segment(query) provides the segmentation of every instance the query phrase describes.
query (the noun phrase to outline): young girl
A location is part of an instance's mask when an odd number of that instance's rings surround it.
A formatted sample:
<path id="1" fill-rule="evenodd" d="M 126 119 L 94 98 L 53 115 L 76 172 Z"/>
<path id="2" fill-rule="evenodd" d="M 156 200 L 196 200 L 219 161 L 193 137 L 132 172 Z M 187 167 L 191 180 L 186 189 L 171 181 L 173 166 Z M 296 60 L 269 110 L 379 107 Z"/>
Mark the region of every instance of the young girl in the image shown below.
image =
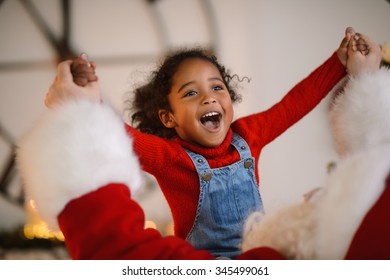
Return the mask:
<path id="1" fill-rule="evenodd" d="M 240 99 L 230 84 L 232 78 L 214 56 L 199 49 L 183 50 L 167 57 L 158 70 L 153 73 L 148 83 L 135 91 L 134 109 L 136 113 L 131 117 L 136 127 L 126 126 L 127 131 L 133 140 L 134 149 L 139 158 L 143 170 L 155 176 L 171 208 L 175 226 L 175 235 L 188 240 L 197 248 L 209 250 L 213 255 L 233 258 L 240 253 L 240 247 L 243 221 L 252 211 L 263 211 L 263 206 L 258 187 L 259 179 L 258 171 L 256 166 L 263 148 L 313 109 L 346 74 L 345 67 L 347 55 L 347 46 L 354 32 L 348 29 L 339 49 L 324 63 L 296 86 L 278 103 L 266 111 L 242 118 L 233 122 L 233 103 Z M 49 107 L 61 98 L 53 96 L 49 94 L 45 102 Z"/>

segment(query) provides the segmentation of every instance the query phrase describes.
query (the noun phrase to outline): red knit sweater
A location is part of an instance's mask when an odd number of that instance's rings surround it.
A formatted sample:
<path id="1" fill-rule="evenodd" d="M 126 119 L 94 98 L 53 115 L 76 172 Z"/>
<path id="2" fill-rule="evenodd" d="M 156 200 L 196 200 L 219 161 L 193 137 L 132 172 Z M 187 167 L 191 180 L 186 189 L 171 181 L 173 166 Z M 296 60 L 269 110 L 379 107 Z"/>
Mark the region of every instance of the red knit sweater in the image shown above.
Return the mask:
<path id="1" fill-rule="evenodd" d="M 163 193 L 166 198 L 171 210 L 175 226 L 175 235 L 185 238 L 192 226 L 195 217 L 199 195 L 199 183 L 196 168 L 183 148 L 187 148 L 197 153 L 203 155 L 208 161 L 211 168 L 216 168 L 231 164 L 239 159 L 239 154 L 230 144 L 233 131 L 242 136 L 248 144 L 257 164 L 262 148 L 272 141 L 312 110 L 346 74 L 344 67 L 334 53 L 330 58 L 287 93 L 283 99 L 268 110 L 239 119 L 233 123 L 224 141 L 220 146 L 213 148 L 205 148 L 179 140 L 169 140 L 160 138 L 156 136 L 142 133 L 129 126 L 125 127 L 134 139 L 134 149 L 139 157 L 142 169 L 155 176 Z M 257 168 L 255 168 L 257 180 L 259 184 L 259 176 Z"/>

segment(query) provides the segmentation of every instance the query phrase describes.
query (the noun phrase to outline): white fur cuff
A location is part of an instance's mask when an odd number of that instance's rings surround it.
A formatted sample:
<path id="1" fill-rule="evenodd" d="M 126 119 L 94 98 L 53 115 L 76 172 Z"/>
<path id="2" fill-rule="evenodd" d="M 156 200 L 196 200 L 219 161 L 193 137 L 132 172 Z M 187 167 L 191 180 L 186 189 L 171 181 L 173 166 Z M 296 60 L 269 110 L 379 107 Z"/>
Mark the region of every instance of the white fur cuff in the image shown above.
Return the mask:
<path id="1" fill-rule="evenodd" d="M 390 70 L 385 67 L 375 72 L 368 72 L 351 79 L 348 83 L 344 91 L 335 101 L 330 115 L 333 132 L 337 141 L 336 146 L 338 152 L 342 157 L 371 147 L 389 142 L 390 138 L 390 120 L 389 116 L 390 102 Z"/>
<path id="2" fill-rule="evenodd" d="M 58 229 L 57 217 L 66 205 L 70 201 L 110 183 L 123 183 L 130 187 L 133 194 L 140 187 L 142 178 L 138 160 L 132 149 L 132 139 L 127 135 L 123 122 L 118 114 L 108 104 L 100 104 L 87 100 L 78 100 L 63 104 L 47 112 L 33 128 L 21 139 L 17 153 L 17 161 L 24 184 L 27 198 L 35 200 L 39 212 L 52 229 Z"/>

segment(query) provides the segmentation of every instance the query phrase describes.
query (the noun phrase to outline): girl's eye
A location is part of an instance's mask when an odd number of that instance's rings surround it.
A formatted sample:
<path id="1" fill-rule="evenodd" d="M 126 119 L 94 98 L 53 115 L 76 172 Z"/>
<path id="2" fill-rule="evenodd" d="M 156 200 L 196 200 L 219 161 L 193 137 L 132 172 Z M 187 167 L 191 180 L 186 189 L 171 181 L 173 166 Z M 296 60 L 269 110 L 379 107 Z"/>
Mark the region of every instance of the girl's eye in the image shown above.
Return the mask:
<path id="1" fill-rule="evenodd" d="M 218 91 L 223 90 L 223 87 L 221 86 L 215 86 L 211 89 L 213 89 L 213 91 Z"/>
<path id="2" fill-rule="evenodd" d="M 182 96 L 185 97 L 192 96 L 197 94 L 197 92 L 193 90 L 191 90 L 187 92 Z"/>

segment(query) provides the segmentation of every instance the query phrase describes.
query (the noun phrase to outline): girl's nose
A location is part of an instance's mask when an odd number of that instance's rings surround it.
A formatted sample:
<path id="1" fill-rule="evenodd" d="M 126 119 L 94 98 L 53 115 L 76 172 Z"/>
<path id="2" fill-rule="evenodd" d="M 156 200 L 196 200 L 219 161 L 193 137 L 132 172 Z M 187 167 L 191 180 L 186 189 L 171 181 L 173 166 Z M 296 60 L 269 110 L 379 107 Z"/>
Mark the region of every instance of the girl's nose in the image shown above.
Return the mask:
<path id="1" fill-rule="evenodd" d="M 209 104 L 216 103 L 216 100 L 212 94 L 206 94 L 203 100 L 203 104 Z"/>

